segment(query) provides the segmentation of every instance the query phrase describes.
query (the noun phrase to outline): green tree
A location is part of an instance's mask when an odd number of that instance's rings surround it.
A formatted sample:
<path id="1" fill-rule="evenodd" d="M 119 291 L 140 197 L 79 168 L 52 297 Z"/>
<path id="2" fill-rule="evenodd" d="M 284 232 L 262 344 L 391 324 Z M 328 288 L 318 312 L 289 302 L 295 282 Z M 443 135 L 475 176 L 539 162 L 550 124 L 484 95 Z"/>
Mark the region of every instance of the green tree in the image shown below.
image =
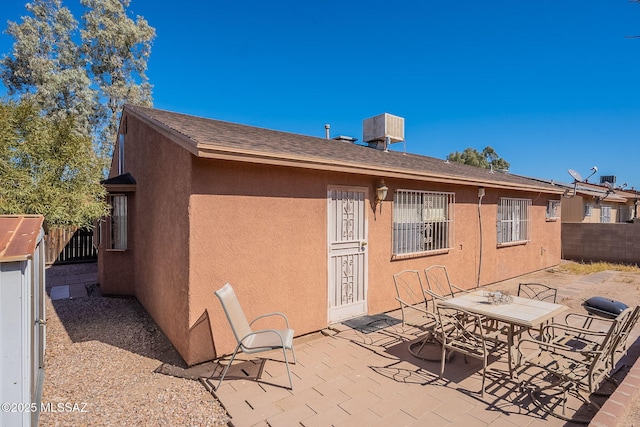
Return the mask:
<path id="1" fill-rule="evenodd" d="M 80 0 L 85 9 L 81 29 L 69 9 L 62 6 L 62 0 L 35 0 L 25 6 L 31 16 L 23 17 L 21 23 L 9 22 L 7 31 L 15 40 L 11 54 L 3 57 L 0 63 L 0 74 L 10 96 L 16 99 L 34 101 L 44 115 L 58 117 L 73 116 L 77 132 L 93 138 L 94 148 L 100 155 L 106 167 L 111 156 L 116 139 L 117 126 L 123 105 L 128 103 L 151 106 L 151 86 L 145 73 L 155 31 L 144 19 L 138 16 L 135 21 L 126 16 L 130 0 Z"/>
<path id="2" fill-rule="evenodd" d="M 135 21 L 128 17 L 126 12 L 131 0 L 80 0 L 87 9 L 83 17 L 84 27 L 81 31 L 84 56 L 88 60 L 90 72 L 99 89 L 100 100 L 98 104 L 102 121 L 102 125 L 98 134 L 98 145 L 102 151 L 110 156 L 115 142 L 119 117 L 125 102 L 146 106 L 152 106 L 151 86 L 146 75 L 147 62 L 150 55 L 152 41 L 155 37 L 155 29 L 149 25 L 144 18 L 137 16 Z"/>
<path id="3" fill-rule="evenodd" d="M 73 226 L 84 227 L 91 226 L 94 220 L 108 213 L 108 207 L 104 200 L 105 191 L 100 182 L 102 171 L 101 163 L 93 149 L 91 139 L 78 133 L 76 123 L 71 115 L 61 118 L 42 115 L 38 106 L 32 102 L 18 102 L 0 103 L 0 214 L 44 214 L 47 227 Z"/>
<path id="4" fill-rule="evenodd" d="M 61 0 L 36 0 L 26 5 L 26 9 L 32 16 L 23 17 L 22 23 L 9 22 L 6 32 L 15 39 L 11 55 L 5 55 L 0 62 L 0 76 L 10 96 L 32 102 L 39 106 L 44 114 L 62 119 L 67 115 L 75 116 L 78 131 L 87 136 L 91 136 L 95 121 L 94 106 L 96 99 L 96 90 L 91 88 L 91 82 L 86 70 L 86 62 L 82 59 L 80 49 L 73 39 L 74 34 L 77 34 L 78 24 L 69 9 L 62 7 Z"/>
<path id="5" fill-rule="evenodd" d="M 488 146 L 481 152 L 480 152 L 473 148 L 469 147 L 462 152 L 455 151 L 447 156 L 447 160 L 454 162 L 461 163 L 482 168 L 503 171 L 508 170 L 510 166 L 509 162 L 499 156 L 492 147 Z"/>

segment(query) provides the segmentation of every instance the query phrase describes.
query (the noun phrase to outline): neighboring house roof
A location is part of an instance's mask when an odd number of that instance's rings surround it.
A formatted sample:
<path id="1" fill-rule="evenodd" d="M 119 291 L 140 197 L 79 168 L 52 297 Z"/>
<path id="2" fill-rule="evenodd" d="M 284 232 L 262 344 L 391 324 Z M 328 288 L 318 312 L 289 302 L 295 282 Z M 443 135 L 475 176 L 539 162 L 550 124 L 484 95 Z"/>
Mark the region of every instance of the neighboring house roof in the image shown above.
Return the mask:
<path id="1" fill-rule="evenodd" d="M 196 156 L 201 157 L 345 172 L 369 175 L 381 178 L 400 178 L 501 188 L 529 190 L 550 193 L 562 193 L 564 189 L 532 179 L 506 173 L 498 172 L 424 156 L 392 151 L 385 151 L 345 142 L 272 130 L 193 116 L 145 107 L 126 105 L 125 112 L 133 115 L 176 142 Z"/>
<path id="2" fill-rule="evenodd" d="M 576 190 L 577 194 L 588 196 L 598 199 L 602 201 L 612 202 L 619 203 L 626 203 L 627 199 L 615 193 L 609 192 L 606 191 L 606 188 L 600 189 L 578 186 Z"/>

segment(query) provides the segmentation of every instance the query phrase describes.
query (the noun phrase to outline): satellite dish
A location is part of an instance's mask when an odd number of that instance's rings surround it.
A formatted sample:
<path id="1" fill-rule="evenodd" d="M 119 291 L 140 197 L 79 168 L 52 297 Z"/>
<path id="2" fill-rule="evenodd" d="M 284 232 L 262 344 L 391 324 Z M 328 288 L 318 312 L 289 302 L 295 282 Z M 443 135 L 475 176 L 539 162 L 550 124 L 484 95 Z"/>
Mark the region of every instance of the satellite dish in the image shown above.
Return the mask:
<path id="1" fill-rule="evenodd" d="M 579 173 L 572 169 L 568 169 L 568 173 L 573 177 L 576 182 L 580 182 L 582 181 L 582 177 Z"/>
<path id="2" fill-rule="evenodd" d="M 610 192 L 614 192 L 615 190 L 613 186 L 610 182 L 606 181 L 605 180 L 604 184 L 608 189 Z"/>

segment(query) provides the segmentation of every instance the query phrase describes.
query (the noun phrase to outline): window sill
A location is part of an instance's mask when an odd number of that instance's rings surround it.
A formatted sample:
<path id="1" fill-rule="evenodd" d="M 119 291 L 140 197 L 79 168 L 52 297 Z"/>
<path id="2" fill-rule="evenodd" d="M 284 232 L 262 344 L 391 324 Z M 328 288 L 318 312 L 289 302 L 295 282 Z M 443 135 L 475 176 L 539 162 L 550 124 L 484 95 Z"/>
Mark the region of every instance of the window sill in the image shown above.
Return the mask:
<path id="1" fill-rule="evenodd" d="M 125 249 L 117 249 L 107 248 L 109 249 L 104 249 L 108 252 L 123 252 L 127 251 L 126 247 Z"/>
<path id="2" fill-rule="evenodd" d="M 557 217 L 554 217 L 550 218 L 546 218 L 546 222 L 557 222 L 559 218 Z"/>
<path id="3" fill-rule="evenodd" d="M 408 254 L 392 255 L 391 259 L 392 261 L 416 258 L 426 257 L 435 255 L 448 254 L 452 249 L 448 248 L 446 249 L 434 250 L 434 251 L 414 253 Z"/>
<path id="4" fill-rule="evenodd" d="M 524 240 L 522 241 L 511 242 L 499 243 L 497 244 L 497 248 L 509 247 L 516 246 L 521 246 L 525 245 L 530 241 L 526 240 Z"/>

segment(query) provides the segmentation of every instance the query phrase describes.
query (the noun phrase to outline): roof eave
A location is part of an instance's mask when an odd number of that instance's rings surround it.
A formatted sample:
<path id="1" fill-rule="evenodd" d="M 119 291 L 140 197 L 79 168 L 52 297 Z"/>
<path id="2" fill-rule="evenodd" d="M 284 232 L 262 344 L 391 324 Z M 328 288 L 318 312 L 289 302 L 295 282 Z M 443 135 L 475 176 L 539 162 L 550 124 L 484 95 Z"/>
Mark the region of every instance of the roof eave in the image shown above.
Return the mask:
<path id="1" fill-rule="evenodd" d="M 184 148 L 192 154 L 198 156 L 199 154 L 196 141 L 174 129 L 166 125 L 162 122 L 152 118 L 145 114 L 139 112 L 134 108 L 125 105 L 124 112 L 133 115 L 142 122 L 157 130 L 159 133 L 175 142 L 179 145 Z"/>
<path id="2" fill-rule="evenodd" d="M 361 174 L 386 178 L 408 179 L 451 184 L 481 186 L 491 188 L 524 190 L 556 194 L 563 194 L 565 189 L 520 184 L 516 183 L 498 182 L 473 178 L 437 174 L 426 172 L 420 172 L 402 169 L 398 169 L 344 162 L 334 160 L 330 161 L 302 156 L 286 156 L 239 149 L 230 150 L 222 147 L 205 144 L 197 144 L 197 157 L 225 160 L 284 166 L 300 167 L 309 169 Z"/>

